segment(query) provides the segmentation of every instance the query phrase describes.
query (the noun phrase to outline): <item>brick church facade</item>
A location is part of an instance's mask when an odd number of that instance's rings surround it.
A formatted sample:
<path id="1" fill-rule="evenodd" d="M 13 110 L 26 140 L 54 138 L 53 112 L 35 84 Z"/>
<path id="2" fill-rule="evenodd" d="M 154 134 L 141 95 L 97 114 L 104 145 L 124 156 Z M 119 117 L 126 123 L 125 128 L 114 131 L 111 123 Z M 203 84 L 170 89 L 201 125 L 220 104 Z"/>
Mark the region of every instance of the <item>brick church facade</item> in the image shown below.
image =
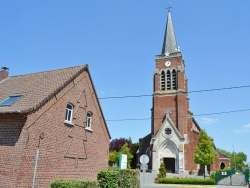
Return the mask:
<path id="1" fill-rule="evenodd" d="M 166 26 L 162 50 L 161 54 L 156 56 L 156 68 L 154 73 L 153 100 L 151 129 L 151 133 L 140 140 L 139 156 L 146 153 L 150 159 L 148 169 L 153 172 L 157 172 L 161 162 L 165 163 L 167 172 L 174 173 L 187 173 L 191 170 L 198 172 L 204 171 L 204 168 L 194 162 L 194 151 L 198 141 L 199 133 L 201 129 L 196 120 L 194 119 L 193 114 L 189 107 L 188 88 L 188 81 L 185 72 L 185 63 L 181 53 L 177 45 L 175 34 L 170 11 L 169 10 Z M 216 150 L 216 146 L 214 148 L 217 154 L 215 163 L 208 166 L 209 170 L 221 169 L 230 166 L 229 158 Z"/>
<path id="2" fill-rule="evenodd" d="M 87 65 L 72 67 L 30 74 L 9 77 L 7 68 L 4 66 L 0 72 L 0 187 L 5 188 L 18 188 L 39 187 L 48 188 L 53 180 L 58 179 L 69 179 L 96 180 L 98 171 L 107 169 L 108 165 L 108 161 L 110 134 L 103 115 L 90 74 L 89 69 Z"/>

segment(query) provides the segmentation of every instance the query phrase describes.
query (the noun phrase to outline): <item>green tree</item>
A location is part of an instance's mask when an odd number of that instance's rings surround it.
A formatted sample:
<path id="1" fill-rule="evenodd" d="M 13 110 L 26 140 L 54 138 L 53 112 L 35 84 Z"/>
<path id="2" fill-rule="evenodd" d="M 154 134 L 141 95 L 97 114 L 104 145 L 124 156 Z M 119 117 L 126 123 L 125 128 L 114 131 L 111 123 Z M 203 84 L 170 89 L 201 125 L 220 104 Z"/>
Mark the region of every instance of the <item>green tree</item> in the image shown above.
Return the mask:
<path id="1" fill-rule="evenodd" d="M 230 157 L 231 167 L 233 170 L 235 167 L 236 166 L 236 169 L 242 171 L 242 167 L 245 167 L 246 166 L 247 156 L 245 153 L 241 152 L 235 153 L 237 152 L 229 152 L 225 150 L 218 148 L 217 149 L 218 151 L 224 154 L 229 157 Z M 235 157 L 235 161 L 234 159 Z M 235 163 L 236 160 L 236 164 Z"/>
<path id="2" fill-rule="evenodd" d="M 236 170 L 238 170 L 242 171 L 242 167 L 245 167 L 246 166 L 245 163 L 247 160 L 247 155 L 245 153 L 241 152 L 237 153 L 235 152 L 231 154 L 230 159 L 231 165 L 233 169 L 236 165 Z M 235 157 L 235 161 L 234 159 Z"/>
<path id="3" fill-rule="evenodd" d="M 198 140 L 199 142 L 196 147 L 194 153 L 194 159 L 195 163 L 199 164 L 203 166 L 212 164 L 215 161 L 216 155 L 214 148 L 214 144 L 211 138 L 212 137 L 209 137 L 205 130 L 201 130 L 199 136 Z M 205 172 L 204 174 L 204 179 L 205 177 Z"/>
<path id="4" fill-rule="evenodd" d="M 112 150 L 109 154 L 109 162 L 114 163 L 118 163 L 119 154 L 115 149 L 113 152 Z"/>
<path id="5" fill-rule="evenodd" d="M 137 152 L 139 148 L 139 142 L 135 143 L 132 143 L 130 148 L 130 152 L 133 156 L 132 160 L 131 161 L 131 168 L 136 169 L 138 167 L 137 164 Z"/>
<path id="6" fill-rule="evenodd" d="M 122 153 L 122 154 L 126 154 L 127 156 L 127 160 L 128 168 L 130 168 L 130 164 L 133 157 L 133 156 L 130 152 L 130 148 L 129 148 L 127 143 L 125 143 L 121 148 L 119 152 L 119 154 Z"/>
<path id="7" fill-rule="evenodd" d="M 160 165 L 159 172 L 157 176 L 159 179 L 162 178 L 166 178 L 166 168 L 164 163 L 161 163 Z"/>

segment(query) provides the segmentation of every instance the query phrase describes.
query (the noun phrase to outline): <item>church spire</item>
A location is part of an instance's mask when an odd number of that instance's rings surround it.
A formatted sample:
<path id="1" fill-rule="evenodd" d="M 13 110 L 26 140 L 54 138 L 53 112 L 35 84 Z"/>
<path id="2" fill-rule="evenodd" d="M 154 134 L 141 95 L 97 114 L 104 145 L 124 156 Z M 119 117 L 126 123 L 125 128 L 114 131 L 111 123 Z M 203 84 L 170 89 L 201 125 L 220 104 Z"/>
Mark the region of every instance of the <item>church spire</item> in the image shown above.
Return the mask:
<path id="1" fill-rule="evenodd" d="M 172 22 L 171 13 L 169 9 L 168 14 L 166 26 L 164 38 L 162 50 L 162 55 L 166 55 L 167 56 L 172 53 L 175 53 L 179 51 L 178 48 L 176 40 L 173 26 Z"/>

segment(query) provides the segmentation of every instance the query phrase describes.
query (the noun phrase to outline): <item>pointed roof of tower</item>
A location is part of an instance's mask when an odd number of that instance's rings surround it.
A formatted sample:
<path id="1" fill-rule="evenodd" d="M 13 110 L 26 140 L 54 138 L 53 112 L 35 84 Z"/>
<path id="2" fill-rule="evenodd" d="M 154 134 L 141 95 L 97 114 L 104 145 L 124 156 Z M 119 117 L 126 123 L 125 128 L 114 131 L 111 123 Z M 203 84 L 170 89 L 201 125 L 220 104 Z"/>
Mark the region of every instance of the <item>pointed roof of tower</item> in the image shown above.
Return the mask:
<path id="1" fill-rule="evenodd" d="M 166 26 L 164 38 L 162 50 L 162 55 L 166 55 L 167 56 L 172 53 L 175 53 L 179 51 L 178 48 L 175 36 L 172 20 L 171 15 L 171 13 L 169 9 L 168 14 Z"/>

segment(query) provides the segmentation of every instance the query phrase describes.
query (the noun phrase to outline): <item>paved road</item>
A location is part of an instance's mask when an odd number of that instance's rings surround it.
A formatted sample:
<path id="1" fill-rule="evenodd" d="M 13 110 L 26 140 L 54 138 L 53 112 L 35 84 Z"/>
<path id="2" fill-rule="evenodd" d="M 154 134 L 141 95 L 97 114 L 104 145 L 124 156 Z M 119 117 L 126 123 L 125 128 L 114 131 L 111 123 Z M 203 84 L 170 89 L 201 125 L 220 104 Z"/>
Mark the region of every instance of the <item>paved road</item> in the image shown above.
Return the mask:
<path id="1" fill-rule="evenodd" d="M 154 183 L 155 177 L 158 175 L 155 173 L 142 173 L 140 174 L 141 188 L 176 188 L 204 188 L 202 187 L 207 188 L 245 188 L 249 186 L 230 186 L 212 185 L 169 185 L 171 184 L 166 185 L 162 184 L 158 184 Z M 167 177 L 171 177 L 175 176 L 178 177 L 181 175 L 173 174 L 167 174 Z M 189 177 L 189 175 L 182 175 L 182 177 Z M 204 177 L 198 176 L 195 177 L 198 178 L 202 178 Z"/>

